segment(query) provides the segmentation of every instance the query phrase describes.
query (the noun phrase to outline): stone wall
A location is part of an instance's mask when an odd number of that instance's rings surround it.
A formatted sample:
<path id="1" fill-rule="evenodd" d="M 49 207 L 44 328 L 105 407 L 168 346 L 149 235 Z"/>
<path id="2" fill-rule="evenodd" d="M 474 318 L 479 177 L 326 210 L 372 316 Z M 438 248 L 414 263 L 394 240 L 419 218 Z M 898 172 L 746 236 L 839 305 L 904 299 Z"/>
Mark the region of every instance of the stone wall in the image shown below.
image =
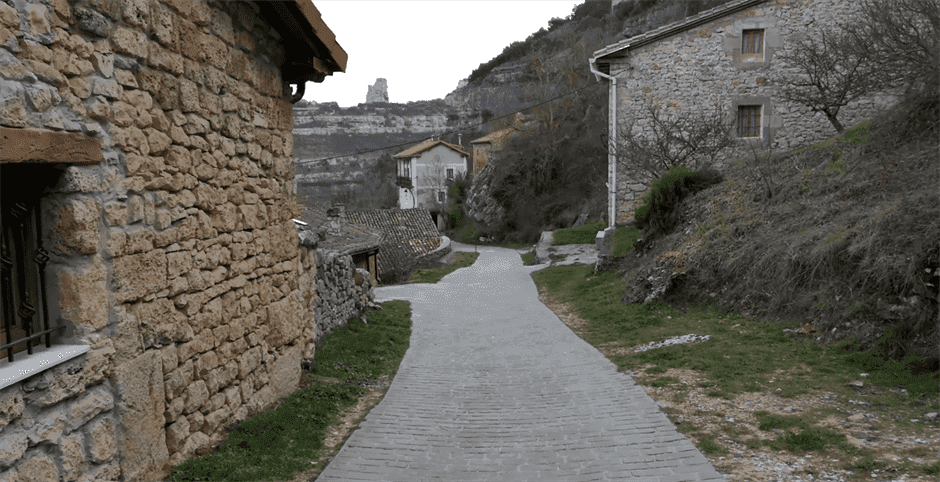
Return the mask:
<path id="1" fill-rule="evenodd" d="M 302 358 L 313 356 L 314 253 L 298 249 L 293 177 L 291 105 L 285 98 L 279 70 L 285 56 L 278 33 L 262 20 L 252 3 L 185 0 L 0 0 L 0 125 L 10 128 L 14 144 L 20 131 L 73 132 L 100 141 L 103 163 L 65 166 L 42 201 L 43 241 L 51 256 L 48 267 L 50 321 L 66 329 L 54 342 L 91 345 L 88 353 L 0 390 L 0 480 L 153 480 L 189 456 L 208 451 L 225 436 L 225 427 L 268 407 L 297 388 Z"/>
<path id="2" fill-rule="evenodd" d="M 717 108 L 734 121 L 739 105 L 762 105 L 762 135 L 775 152 L 790 150 L 837 134 L 823 114 L 811 112 L 807 107 L 785 101 L 779 96 L 780 76 L 795 71 L 779 56 L 793 48 L 794 43 L 817 29 L 833 30 L 853 15 L 856 3 L 849 0 L 772 0 L 765 3 L 632 49 L 626 57 L 611 60 L 610 71 L 618 74 L 618 118 L 622 126 L 631 126 L 634 133 L 649 132 L 650 126 L 642 116 L 650 102 L 663 107 L 667 113 L 679 114 L 693 110 Z M 636 205 L 645 191 L 649 180 L 621 165 L 618 169 L 617 222 L 632 220 Z M 839 118 L 846 127 L 865 119 L 891 102 L 891 96 L 873 96 L 850 104 L 841 110 Z M 765 29 L 764 59 L 748 59 L 741 56 L 742 33 L 743 29 Z M 736 155 L 748 155 L 745 148 Z"/>
<path id="3" fill-rule="evenodd" d="M 352 319 L 359 319 L 366 308 L 374 306 L 373 282 L 368 271 L 355 268 L 350 255 L 342 255 L 320 249 L 317 253 L 316 288 L 317 293 L 315 308 L 316 340 L 321 340 L 335 330 L 343 327 Z"/>

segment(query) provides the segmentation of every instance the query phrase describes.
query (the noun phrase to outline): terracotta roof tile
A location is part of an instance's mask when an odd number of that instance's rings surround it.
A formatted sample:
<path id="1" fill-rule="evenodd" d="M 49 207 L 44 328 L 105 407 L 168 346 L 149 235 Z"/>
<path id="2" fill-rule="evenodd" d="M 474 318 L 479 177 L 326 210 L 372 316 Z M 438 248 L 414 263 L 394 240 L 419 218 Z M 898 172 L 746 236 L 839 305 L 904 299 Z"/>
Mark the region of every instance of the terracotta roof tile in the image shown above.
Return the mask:
<path id="1" fill-rule="evenodd" d="M 398 158 L 405 158 L 415 156 L 438 145 L 443 145 L 452 149 L 463 155 L 470 155 L 460 146 L 438 140 L 427 139 L 391 157 Z"/>

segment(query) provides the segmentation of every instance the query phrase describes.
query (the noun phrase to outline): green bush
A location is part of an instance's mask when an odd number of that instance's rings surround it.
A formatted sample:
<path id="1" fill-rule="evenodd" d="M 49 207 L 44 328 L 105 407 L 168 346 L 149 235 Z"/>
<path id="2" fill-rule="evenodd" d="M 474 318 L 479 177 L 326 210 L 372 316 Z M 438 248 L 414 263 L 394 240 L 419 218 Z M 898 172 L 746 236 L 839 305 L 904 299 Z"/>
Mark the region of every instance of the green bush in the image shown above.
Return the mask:
<path id="1" fill-rule="evenodd" d="M 694 171 L 681 166 L 673 166 L 662 178 L 658 179 L 651 184 L 649 191 L 643 198 L 641 206 L 636 209 L 635 216 L 637 227 L 653 233 L 668 233 L 677 225 L 680 219 L 680 214 L 676 209 L 682 199 L 693 193 L 718 183 L 723 179 L 719 172 L 709 169 Z"/>

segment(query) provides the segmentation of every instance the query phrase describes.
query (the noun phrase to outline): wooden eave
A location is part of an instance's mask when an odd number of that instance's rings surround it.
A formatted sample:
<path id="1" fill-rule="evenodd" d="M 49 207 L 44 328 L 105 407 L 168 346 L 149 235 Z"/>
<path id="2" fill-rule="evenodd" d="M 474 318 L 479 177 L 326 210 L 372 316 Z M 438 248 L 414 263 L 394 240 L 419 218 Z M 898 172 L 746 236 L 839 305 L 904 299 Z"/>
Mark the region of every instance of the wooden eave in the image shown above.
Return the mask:
<path id="1" fill-rule="evenodd" d="M 331 75 L 335 72 L 345 72 L 348 55 L 338 43 L 334 34 L 325 23 L 311 0 L 279 0 L 275 1 L 255 1 L 260 10 L 260 14 L 282 37 L 287 57 L 282 68 L 283 79 L 290 83 L 299 83 L 305 81 L 322 82 L 327 75 Z"/>

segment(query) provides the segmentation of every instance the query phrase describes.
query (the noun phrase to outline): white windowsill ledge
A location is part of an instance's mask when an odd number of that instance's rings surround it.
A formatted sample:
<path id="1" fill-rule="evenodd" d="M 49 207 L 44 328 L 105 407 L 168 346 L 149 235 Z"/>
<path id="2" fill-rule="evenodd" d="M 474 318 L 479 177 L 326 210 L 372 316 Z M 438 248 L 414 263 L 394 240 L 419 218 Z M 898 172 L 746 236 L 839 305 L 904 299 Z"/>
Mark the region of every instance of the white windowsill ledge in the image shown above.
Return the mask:
<path id="1" fill-rule="evenodd" d="M 0 390 L 41 372 L 79 356 L 91 350 L 89 345 L 57 345 L 47 348 L 43 346 L 33 348 L 33 354 L 29 355 L 24 352 L 15 353 L 14 362 L 10 363 L 5 356 L 0 362 Z M 3 354 L 7 354 L 4 349 Z"/>

